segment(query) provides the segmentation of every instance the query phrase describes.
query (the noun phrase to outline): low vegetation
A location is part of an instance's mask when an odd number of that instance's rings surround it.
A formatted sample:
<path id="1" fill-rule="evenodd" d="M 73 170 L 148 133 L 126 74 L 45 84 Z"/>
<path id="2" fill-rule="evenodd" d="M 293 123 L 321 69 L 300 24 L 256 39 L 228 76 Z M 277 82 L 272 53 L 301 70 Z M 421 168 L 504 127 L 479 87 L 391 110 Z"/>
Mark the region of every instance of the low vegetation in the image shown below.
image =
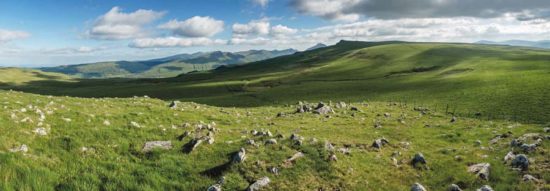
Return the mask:
<path id="1" fill-rule="evenodd" d="M 550 180 L 548 151 L 550 130 L 541 125 L 451 116 L 442 111 L 429 110 L 420 105 L 391 102 L 380 102 L 326 103 L 321 110 L 314 108 L 318 104 L 278 105 L 244 108 L 218 107 L 192 103 L 167 102 L 145 97 L 123 98 L 83 98 L 44 96 L 11 91 L 0 91 L 0 141 L 0 190 L 204 190 L 214 185 L 227 190 L 244 190 L 255 182 L 265 190 L 409 190 L 415 182 L 430 190 L 446 190 L 452 183 L 465 190 L 474 190 L 486 184 L 496 190 L 548 190 Z M 504 160 L 507 154 L 519 155 L 524 153 L 530 162 L 527 167 Z M 487 177 L 467 171 L 473 164 L 490 163 Z M 411 164 L 414 156 L 421 152 L 426 164 Z M 205 141 L 193 148 L 200 139 Z M 525 180 L 526 174 L 535 179 Z"/>

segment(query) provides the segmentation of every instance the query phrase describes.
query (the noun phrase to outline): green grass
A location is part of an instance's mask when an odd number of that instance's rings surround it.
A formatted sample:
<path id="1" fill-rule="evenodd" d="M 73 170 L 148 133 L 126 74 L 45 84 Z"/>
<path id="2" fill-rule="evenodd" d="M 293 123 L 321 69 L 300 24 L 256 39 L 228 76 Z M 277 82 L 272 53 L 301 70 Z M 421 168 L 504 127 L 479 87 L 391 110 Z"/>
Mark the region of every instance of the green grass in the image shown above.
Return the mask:
<path id="1" fill-rule="evenodd" d="M 510 148 L 509 141 L 526 133 L 543 133 L 542 126 L 497 120 L 491 121 L 469 118 L 459 118 L 456 123 L 450 123 L 450 116 L 438 111 L 432 111 L 425 116 L 414 110 L 412 105 L 390 104 L 384 102 L 352 103 L 362 111 L 354 113 L 348 109 L 339 109 L 329 118 L 310 113 L 290 114 L 295 110 L 294 105 L 281 105 L 244 108 L 217 107 L 191 103 L 181 103 L 177 109 L 170 109 L 165 101 L 147 98 L 110 98 L 98 99 L 44 96 L 10 91 L 0 91 L 0 141 L 0 190 L 204 190 L 217 181 L 218 177 L 206 176 L 203 172 L 228 162 L 230 154 L 242 147 L 247 149 L 247 158 L 244 163 L 232 166 L 222 173 L 226 178 L 225 190 L 243 190 L 255 179 L 268 175 L 272 182 L 266 190 L 332 190 L 338 188 L 342 190 L 407 190 L 415 182 L 420 182 L 430 190 L 444 190 L 452 183 L 458 184 L 467 190 L 473 190 L 487 184 L 498 190 L 521 190 L 550 189 L 546 184 L 524 183 L 521 179 L 523 173 L 515 171 L 501 161 Z M 185 131 L 192 131 L 201 121 L 205 123 L 215 122 L 219 130 L 212 145 L 204 144 L 190 154 L 181 153 L 181 148 L 190 138 L 178 142 L 177 137 Z M 528 173 L 546 182 L 550 181 L 548 165 L 548 140 L 544 140 L 536 152 L 527 154 L 532 161 Z M 488 162 L 492 165 L 489 181 L 479 180 L 467 171 L 468 164 Z M 264 137 L 254 137 L 249 132 L 253 130 L 269 130 L 275 134 L 286 135 L 277 145 L 263 146 Z M 335 162 L 326 161 L 330 153 L 324 149 L 324 141 L 333 142 L 337 148 L 352 144 L 351 155 L 336 153 L 339 160 Z M 145 141 L 172 141 L 174 148 L 170 150 L 157 150 L 147 155 L 140 151 Z M 279 166 L 298 150 L 306 155 L 289 168 L 281 168 L 279 175 L 270 174 L 268 167 Z M 418 170 L 407 164 L 416 152 L 422 152 L 427 158 L 429 170 Z M 378 152 L 370 147 L 372 141 L 382 137 L 388 139 L 391 143 Z M 305 137 L 303 146 L 295 146 L 288 138 L 293 132 Z M 493 145 L 488 144 L 492 137 L 509 132 L 513 133 L 511 137 L 503 139 Z M 28 145 L 29 153 L 12 153 L 7 151 L 22 144 Z M 31 131 L 40 126 L 49 128 L 49 135 L 39 136 Z M 402 153 L 397 158 L 401 163 L 399 167 L 392 166 L 391 155 L 397 151 Z M 258 148 L 244 144 L 247 139 L 254 139 L 261 144 Z M 40 124 L 38 110 L 47 113 L 44 121 Z M 382 122 L 383 127 L 378 129 L 373 128 L 376 121 Z M 131 127 L 131 121 L 141 124 L 141 128 Z M 410 147 L 403 147 L 399 142 L 410 142 Z M 283 117 L 275 117 L 278 112 L 288 113 Z M 475 140 L 481 140 L 482 146 L 475 146 Z M 461 156 L 464 160 L 456 161 L 454 156 Z M 390 113 L 391 117 L 385 118 L 382 113 Z M 192 127 L 181 127 L 185 123 L 189 123 Z M 90 148 L 87 152 L 81 151 L 82 147 Z M 109 126 L 104 124 L 105 119 L 111 122 Z M 26 117 L 33 121 L 22 122 Z M 406 123 L 397 122 L 401 117 Z M 319 143 L 312 143 L 314 137 Z"/>
<path id="2" fill-rule="evenodd" d="M 137 95 L 144 95 L 167 100 L 182 100 L 218 106 L 254 107 L 294 103 L 299 100 L 342 100 L 354 102 L 367 101 L 393 101 L 425 106 L 436 110 L 450 112 L 463 116 L 471 117 L 480 112 L 485 119 L 506 119 L 530 123 L 547 123 L 550 118 L 550 90 L 548 83 L 550 79 L 550 51 L 517 47 L 467 44 L 390 42 L 356 42 L 344 41 L 336 45 L 315 50 L 224 69 L 188 74 L 173 78 L 159 79 L 135 79 L 77 80 L 73 82 L 50 80 L 35 81 L 20 85 L 0 85 L 0 89 L 12 89 L 42 94 L 88 97 L 131 97 Z"/>

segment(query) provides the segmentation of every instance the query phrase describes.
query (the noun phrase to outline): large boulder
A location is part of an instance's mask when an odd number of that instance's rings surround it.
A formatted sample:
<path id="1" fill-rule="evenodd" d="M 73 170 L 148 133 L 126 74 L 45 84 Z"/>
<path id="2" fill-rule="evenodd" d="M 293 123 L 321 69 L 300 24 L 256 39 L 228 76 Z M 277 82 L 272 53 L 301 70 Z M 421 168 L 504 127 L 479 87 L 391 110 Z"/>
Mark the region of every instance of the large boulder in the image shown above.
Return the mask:
<path id="1" fill-rule="evenodd" d="M 271 181 L 268 177 L 264 177 L 259 179 L 248 187 L 247 191 L 258 191 L 263 187 L 267 186 Z"/>
<path id="2" fill-rule="evenodd" d="M 489 179 L 490 165 L 489 163 L 478 163 L 480 164 L 475 164 L 468 167 L 468 172 L 475 173 L 478 177 L 482 179 L 487 180 Z"/>
<path id="3" fill-rule="evenodd" d="M 149 141 L 151 142 L 146 142 L 143 147 L 142 152 L 149 152 L 155 149 L 161 149 L 168 150 L 172 148 L 172 144 L 171 141 Z"/>

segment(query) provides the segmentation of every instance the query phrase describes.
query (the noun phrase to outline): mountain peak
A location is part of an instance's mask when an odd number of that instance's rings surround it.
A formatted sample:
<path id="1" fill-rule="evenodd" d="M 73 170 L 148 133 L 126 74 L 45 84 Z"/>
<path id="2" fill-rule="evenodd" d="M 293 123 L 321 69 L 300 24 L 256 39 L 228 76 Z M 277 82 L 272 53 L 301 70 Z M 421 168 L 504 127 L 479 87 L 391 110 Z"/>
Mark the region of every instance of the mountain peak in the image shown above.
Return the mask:
<path id="1" fill-rule="evenodd" d="M 305 50 L 308 51 L 313 50 L 326 47 L 328 46 L 322 43 L 319 43 Z"/>

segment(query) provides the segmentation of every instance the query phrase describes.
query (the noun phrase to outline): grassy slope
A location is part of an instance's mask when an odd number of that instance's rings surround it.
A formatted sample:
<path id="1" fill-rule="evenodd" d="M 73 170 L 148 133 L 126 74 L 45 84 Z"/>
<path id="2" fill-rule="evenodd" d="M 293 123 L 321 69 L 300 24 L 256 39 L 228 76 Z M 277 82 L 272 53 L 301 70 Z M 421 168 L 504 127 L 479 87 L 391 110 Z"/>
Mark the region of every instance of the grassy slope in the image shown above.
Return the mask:
<path id="1" fill-rule="evenodd" d="M 177 99 L 222 106 L 256 106 L 286 103 L 293 103 L 298 100 L 323 100 L 336 99 L 352 101 L 372 100 L 377 101 L 401 101 L 456 113 L 467 116 L 480 112 L 487 118 L 507 118 L 515 120 L 546 123 L 550 118 L 550 89 L 547 83 L 550 79 L 550 51 L 502 46 L 458 44 L 384 42 L 379 43 L 345 42 L 334 46 L 217 71 L 192 74 L 175 78 L 148 80 L 130 80 L 124 79 L 102 80 L 84 80 L 74 84 L 48 82 L 48 86 L 39 82 L 22 86 L 13 86 L 3 87 L 39 93 L 91 97 L 115 96 L 124 97 L 143 95 L 166 99 Z M 107 88 L 111 91 L 97 91 Z"/>
<path id="2" fill-rule="evenodd" d="M 294 107 L 273 106 L 244 109 L 214 107 L 183 102 L 177 110 L 169 109 L 165 101 L 143 98 L 109 99 L 90 99 L 41 96 L 23 93 L 0 91 L 0 140 L 0 190 L 203 190 L 217 181 L 218 177 L 201 175 L 205 171 L 227 162 L 229 154 L 244 146 L 247 150 L 247 160 L 242 164 L 235 165 L 222 173 L 226 178 L 225 190 L 243 190 L 252 181 L 263 176 L 271 177 L 272 182 L 266 190 L 334 190 L 407 190 L 415 182 L 420 182 L 430 190 L 444 190 L 452 183 L 461 185 L 463 189 L 472 190 L 486 184 L 490 185 L 496 190 L 535 190 L 535 186 L 549 189 L 548 185 L 528 183 L 521 181 L 522 173 L 513 170 L 502 162 L 502 158 L 510 150 L 509 141 L 526 133 L 542 133 L 542 127 L 499 121 L 489 121 L 461 118 L 455 123 L 449 123 L 449 117 L 438 112 L 422 115 L 408 106 L 372 102 L 367 106 L 362 103 L 353 104 L 363 110 L 353 117 L 348 109 L 337 109 L 331 118 L 312 114 L 292 114 L 279 118 L 275 117 L 277 112 L 294 112 Z M 220 131 L 215 134 L 215 144 L 204 144 L 190 154 L 184 154 L 179 150 L 190 138 L 179 141 L 175 138 L 187 130 L 192 131 L 201 120 L 206 123 L 215 122 Z M 546 139 L 536 152 L 528 154 L 533 163 L 527 172 L 549 183 L 548 154 L 549 143 Z M 168 140 L 174 142 L 174 149 L 167 151 L 156 151 L 151 154 L 142 154 L 140 150 L 145 141 Z M 266 138 L 254 137 L 248 133 L 251 129 L 265 130 L 286 135 L 276 146 L 265 146 L 261 143 Z M 467 165 L 486 161 L 492 165 L 489 181 L 481 181 L 467 171 Z M 335 162 L 327 162 L 329 153 L 322 147 L 325 140 L 334 143 L 338 149 L 347 144 L 352 145 L 351 155 L 336 153 L 339 160 Z M 279 175 L 269 174 L 268 167 L 277 166 L 297 151 L 305 152 L 305 157 L 300 159 L 290 168 L 281 168 Z M 408 162 L 415 152 L 423 152 L 427 159 L 429 170 L 412 169 Z M 374 139 L 386 137 L 391 143 L 379 152 L 369 147 Z M 292 132 L 305 136 L 304 146 L 293 146 L 288 138 Z M 29 153 L 11 153 L 7 150 L 22 144 L 29 145 Z M 488 143 L 494 136 L 512 131 L 512 136 L 499 141 L 495 144 Z M 39 136 L 31 132 L 38 126 L 49 127 L 49 135 Z M 394 151 L 402 152 L 397 158 L 400 167 L 393 166 L 390 157 Z M 50 112 L 40 126 L 38 110 Z M 258 148 L 244 144 L 247 139 L 254 139 L 261 144 Z M 375 121 L 381 121 L 382 129 L 373 129 Z M 137 129 L 129 124 L 133 121 L 143 126 Z M 192 127 L 182 128 L 182 123 L 190 123 Z M 410 147 L 404 147 L 400 142 L 410 142 Z M 379 115 L 386 112 L 392 115 L 388 118 Z M 481 146 L 475 146 L 475 140 L 481 140 Z M 312 138 L 319 139 L 319 144 L 312 143 Z M 456 161 L 454 156 L 461 156 L 464 160 Z M 397 118 L 403 119 L 405 124 L 398 123 Z M 111 122 L 109 126 L 104 124 L 105 119 Z M 22 122 L 25 117 L 33 121 Z M 90 148 L 85 153 L 81 147 Z"/>

